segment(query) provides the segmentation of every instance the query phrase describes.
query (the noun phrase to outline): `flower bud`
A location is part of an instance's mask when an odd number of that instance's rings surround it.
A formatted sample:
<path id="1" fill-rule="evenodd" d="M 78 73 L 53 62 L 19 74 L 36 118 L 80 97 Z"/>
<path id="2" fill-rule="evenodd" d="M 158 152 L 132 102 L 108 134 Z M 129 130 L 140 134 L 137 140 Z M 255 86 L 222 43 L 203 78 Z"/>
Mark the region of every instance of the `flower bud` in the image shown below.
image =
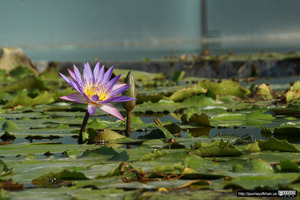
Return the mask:
<path id="1" fill-rule="evenodd" d="M 131 85 L 131 87 L 129 87 L 124 93 L 123 91 L 123 95 L 128 96 L 126 97 L 136 98 L 137 95 L 137 91 L 136 90 L 134 78 L 131 72 L 132 71 L 129 71 L 125 80 L 125 82 L 127 85 Z M 127 111 L 131 111 L 135 107 L 136 101 L 137 100 L 133 100 L 129 101 L 123 102 L 123 106 Z"/>

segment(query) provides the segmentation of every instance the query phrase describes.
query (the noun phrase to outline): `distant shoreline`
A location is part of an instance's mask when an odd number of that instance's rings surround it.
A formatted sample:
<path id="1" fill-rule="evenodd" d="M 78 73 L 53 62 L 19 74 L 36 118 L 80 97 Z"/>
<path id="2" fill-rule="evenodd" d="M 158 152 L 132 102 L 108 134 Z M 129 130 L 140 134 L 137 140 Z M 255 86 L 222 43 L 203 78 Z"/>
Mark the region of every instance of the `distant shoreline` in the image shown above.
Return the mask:
<path id="1" fill-rule="evenodd" d="M 293 52 L 284 54 L 276 53 L 264 53 L 254 54 L 232 55 L 209 55 L 183 59 L 179 57 L 169 58 L 156 60 L 132 61 L 106 61 L 100 62 L 101 65 L 112 66 L 122 69 L 137 70 L 155 73 L 161 73 L 165 74 L 167 78 L 171 77 L 174 71 L 185 71 L 185 76 L 213 78 L 236 78 L 259 77 L 291 77 L 300 76 L 300 52 Z M 80 61 L 73 62 L 55 62 L 57 66 L 58 70 L 62 71 L 66 68 L 70 68 L 74 64 L 79 67 L 83 66 L 84 62 Z M 40 62 L 36 62 L 38 68 L 41 72 L 46 69 L 50 62 L 44 61 Z M 94 65 L 97 61 L 92 61 L 90 65 Z"/>

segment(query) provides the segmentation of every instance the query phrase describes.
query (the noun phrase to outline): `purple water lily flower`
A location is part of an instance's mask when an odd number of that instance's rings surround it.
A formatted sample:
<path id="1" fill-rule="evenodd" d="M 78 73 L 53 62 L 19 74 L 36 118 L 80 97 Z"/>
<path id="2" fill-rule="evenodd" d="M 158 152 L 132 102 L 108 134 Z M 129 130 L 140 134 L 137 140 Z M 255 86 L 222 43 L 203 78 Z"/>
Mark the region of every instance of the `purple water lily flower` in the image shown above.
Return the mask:
<path id="1" fill-rule="evenodd" d="M 106 112 L 124 121 L 123 117 L 120 113 L 113 105 L 111 102 L 121 102 L 135 100 L 135 98 L 130 98 L 120 94 L 128 89 L 132 85 L 122 84 L 116 84 L 122 74 L 119 75 L 110 80 L 113 71 L 113 67 L 109 68 L 105 74 L 104 67 L 103 65 L 100 69 L 100 63 L 97 63 L 93 71 L 93 73 L 89 64 L 85 62 L 83 72 L 83 79 L 77 67 L 74 64 L 74 73 L 72 70 L 68 69 L 71 78 L 67 77 L 61 73 L 60 74 L 65 81 L 73 88 L 79 92 L 64 96 L 59 98 L 65 100 L 84 104 L 88 103 L 87 109 L 89 114 L 92 115 L 94 114 L 97 107 Z"/>

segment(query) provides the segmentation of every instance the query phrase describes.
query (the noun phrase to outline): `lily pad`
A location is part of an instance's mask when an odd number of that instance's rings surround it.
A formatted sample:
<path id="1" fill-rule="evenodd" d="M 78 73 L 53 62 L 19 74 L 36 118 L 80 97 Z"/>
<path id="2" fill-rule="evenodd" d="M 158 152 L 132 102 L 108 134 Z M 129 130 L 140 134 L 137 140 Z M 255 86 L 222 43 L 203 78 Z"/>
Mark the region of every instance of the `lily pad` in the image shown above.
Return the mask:
<path id="1" fill-rule="evenodd" d="M 195 150 L 195 153 L 200 156 L 205 157 L 224 156 L 228 157 L 235 156 L 240 156 L 243 154 L 233 146 L 229 141 L 225 142 L 222 140 L 217 140 L 212 143 L 209 144 L 205 143 L 200 143 L 199 145 L 199 149 Z"/>
<path id="2" fill-rule="evenodd" d="M 279 140 L 275 138 L 272 137 L 267 140 L 268 141 L 258 140 L 258 141 L 259 148 L 262 150 L 274 150 L 290 152 L 300 152 L 300 149 L 293 144 L 289 143 L 288 141 L 284 139 L 285 140 Z"/>
<path id="3" fill-rule="evenodd" d="M 233 166 L 233 172 L 244 173 L 272 173 L 273 171 L 273 169 L 268 162 L 265 161 L 260 159 L 250 159 L 252 160 L 248 160 L 241 162 L 243 163 L 235 164 Z"/>

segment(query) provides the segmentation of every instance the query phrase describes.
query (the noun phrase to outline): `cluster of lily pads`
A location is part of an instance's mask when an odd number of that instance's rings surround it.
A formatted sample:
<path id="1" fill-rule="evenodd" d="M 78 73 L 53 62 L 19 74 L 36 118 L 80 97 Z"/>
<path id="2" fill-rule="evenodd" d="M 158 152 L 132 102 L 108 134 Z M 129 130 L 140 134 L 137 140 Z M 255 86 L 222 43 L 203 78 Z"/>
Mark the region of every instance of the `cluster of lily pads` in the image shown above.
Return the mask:
<path id="1" fill-rule="evenodd" d="M 90 199 L 94 198 L 121 199 L 162 199 L 166 198 L 191 199 L 202 197 L 203 199 L 236 198 L 236 189 L 296 189 L 300 192 L 300 143 L 299 103 L 300 99 L 300 81 L 296 81 L 286 88 L 273 91 L 272 86 L 264 83 L 257 85 L 252 84 L 251 80 L 208 80 L 192 77 L 184 77 L 184 72 L 175 72 L 172 78 L 168 81 L 164 75 L 137 71 L 131 71 L 137 86 L 137 103 L 131 113 L 131 137 L 126 137 L 126 123 L 111 116 L 99 109 L 89 119 L 83 134 L 84 144 L 77 144 L 77 139 L 86 110 L 86 105 L 63 101 L 59 97 L 75 93 L 60 76 L 55 68 L 51 68 L 37 77 L 25 68 L 19 68 L 10 72 L 0 71 L 0 125 L 2 129 L 0 133 L 0 198 L 28 199 L 32 197 L 60 199 Z M 128 70 L 114 69 L 115 75 L 121 74 L 120 83 L 124 82 Z M 126 117 L 126 112 L 121 102 L 113 105 Z M 259 131 L 256 135 L 251 130 Z"/>

